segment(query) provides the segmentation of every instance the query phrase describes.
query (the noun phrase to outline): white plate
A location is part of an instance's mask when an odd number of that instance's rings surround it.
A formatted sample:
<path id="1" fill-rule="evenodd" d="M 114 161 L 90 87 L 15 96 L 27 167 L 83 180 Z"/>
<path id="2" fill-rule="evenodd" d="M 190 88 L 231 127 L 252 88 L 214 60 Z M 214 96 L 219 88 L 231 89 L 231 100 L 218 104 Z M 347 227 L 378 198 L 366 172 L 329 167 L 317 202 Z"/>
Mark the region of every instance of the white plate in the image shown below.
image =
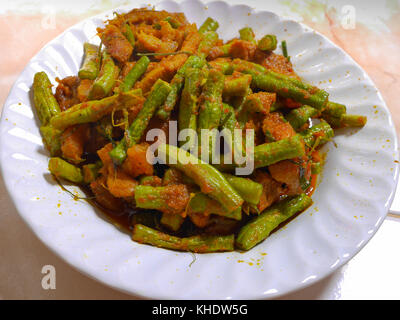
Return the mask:
<path id="1" fill-rule="evenodd" d="M 68 263 L 84 273 L 106 284 L 129 293 L 151 298 L 204 299 L 246 299 L 275 297 L 306 286 L 328 275 L 353 257 L 372 237 L 384 219 L 392 200 L 398 174 L 396 134 L 389 112 L 380 94 L 368 76 L 347 54 L 324 37 L 307 27 L 296 22 L 282 19 L 273 13 L 255 11 L 246 6 L 231 6 L 223 2 L 211 2 L 206 5 L 196 0 L 179 3 L 171 1 L 160 2 L 154 8 L 172 11 L 183 11 L 189 20 L 201 24 L 208 15 L 220 22 L 219 34 L 226 40 L 236 36 L 240 28 L 247 25 L 253 27 L 258 37 L 268 33 L 276 34 L 279 40 L 286 40 L 295 69 L 302 78 L 329 91 L 331 100 L 346 104 L 349 112 L 368 116 L 368 124 L 361 130 L 343 130 L 325 147 L 328 153 L 320 185 L 313 196 L 315 204 L 309 209 L 255 248 L 245 253 L 238 252 L 196 255 L 196 261 L 192 263 L 193 255 L 161 249 L 133 242 L 128 234 L 122 232 L 107 221 L 102 214 L 83 201 L 75 201 L 50 179 L 47 170 L 48 154 L 44 151 L 30 97 L 30 89 L 35 72 L 44 70 L 55 84 L 54 78 L 76 75 L 83 55 L 83 41 L 98 42 L 95 29 L 113 12 L 100 15 L 77 24 L 49 43 L 31 60 L 14 85 L 4 107 L 1 123 L 1 160 L 2 172 L 8 191 L 22 217 L 42 241 Z M 123 12 L 142 4 L 138 3 L 117 10 Z"/>

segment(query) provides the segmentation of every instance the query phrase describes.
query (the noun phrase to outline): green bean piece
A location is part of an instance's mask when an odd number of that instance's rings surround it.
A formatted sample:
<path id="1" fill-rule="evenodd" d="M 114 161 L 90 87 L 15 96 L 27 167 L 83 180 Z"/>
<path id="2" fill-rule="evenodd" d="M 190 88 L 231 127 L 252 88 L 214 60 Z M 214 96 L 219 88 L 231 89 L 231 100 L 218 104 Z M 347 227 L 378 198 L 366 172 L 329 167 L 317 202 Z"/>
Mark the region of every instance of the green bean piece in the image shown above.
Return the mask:
<path id="1" fill-rule="evenodd" d="M 219 23 L 215 20 L 210 17 L 208 17 L 200 27 L 198 31 L 199 31 L 199 33 L 203 34 L 209 31 L 215 31 L 218 29 L 219 25 Z"/>
<path id="2" fill-rule="evenodd" d="M 157 112 L 157 117 L 163 120 L 167 120 L 168 119 L 178 100 L 180 92 L 183 86 L 184 82 L 184 77 L 185 73 L 188 68 L 201 68 L 205 65 L 206 61 L 202 58 L 194 55 L 191 55 L 186 61 L 183 65 L 177 72 L 173 78 L 171 82 L 171 90 L 165 101 L 165 102 Z"/>
<path id="3" fill-rule="evenodd" d="M 255 182 L 248 178 L 239 177 L 228 173 L 223 173 L 223 175 L 227 180 L 230 184 L 238 193 L 243 199 L 245 201 L 251 204 L 257 205 L 259 202 L 262 194 L 263 186 L 259 183 Z"/>
<path id="4" fill-rule="evenodd" d="M 171 199 L 174 193 L 178 192 L 182 189 L 183 185 L 173 185 L 156 187 L 147 185 L 138 185 L 135 189 L 135 203 L 138 208 L 148 209 L 152 209 L 171 214 L 178 214 L 182 213 L 185 209 L 185 207 L 181 208 Z"/>
<path id="5" fill-rule="evenodd" d="M 326 106 L 328 99 L 328 94 L 326 91 L 319 89 L 314 86 L 304 83 L 300 80 L 266 69 L 262 66 L 254 63 L 238 59 L 233 60 L 234 70 L 252 75 L 252 86 L 268 92 L 274 92 L 283 97 L 292 99 L 303 104 L 309 105 L 315 108 L 319 111 L 322 111 Z"/>
<path id="6" fill-rule="evenodd" d="M 132 48 L 135 48 L 135 41 L 136 43 L 135 37 L 131 28 L 129 24 L 127 23 L 125 23 L 124 26 L 124 31 L 122 32 L 123 34 L 129 42 L 131 44 Z"/>
<path id="7" fill-rule="evenodd" d="M 286 199 L 278 203 L 267 209 L 259 215 L 252 219 L 251 221 L 241 228 L 235 242 L 237 247 L 243 250 L 249 250 L 259 243 L 266 239 L 275 228 L 296 214 L 305 210 L 312 204 L 312 199 L 305 194 L 303 194 Z"/>
<path id="8" fill-rule="evenodd" d="M 225 76 L 220 72 L 216 70 L 212 69 L 208 72 L 208 76 L 201 95 L 202 103 L 199 108 L 198 123 L 198 133 L 201 137 L 201 130 L 205 129 L 209 130 L 218 129 L 221 120 L 222 112 L 222 94 L 224 86 L 224 80 Z M 213 152 L 212 148 L 213 144 L 213 139 L 212 135 L 208 135 L 208 141 L 200 141 L 200 145 L 202 148 L 203 144 L 208 144 L 208 151 L 211 156 Z"/>
<path id="9" fill-rule="evenodd" d="M 248 41 L 253 43 L 257 42 L 255 40 L 255 35 L 252 28 L 248 27 L 245 27 L 239 30 L 240 38 L 242 40 Z"/>
<path id="10" fill-rule="evenodd" d="M 230 131 L 230 135 L 224 136 L 225 142 L 230 148 L 232 155 L 236 152 L 238 152 L 245 156 L 245 146 L 244 141 L 239 138 L 240 137 L 235 136 L 235 129 L 241 129 L 240 125 L 236 118 L 235 114 L 235 110 L 230 104 L 223 103 L 222 115 L 221 128 L 222 130 L 226 129 Z M 224 163 L 223 158 L 220 162 L 223 164 Z M 233 156 L 233 161 L 235 160 Z"/>
<path id="11" fill-rule="evenodd" d="M 95 180 L 99 175 L 99 171 L 102 167 L 103 165 L 101 161 L 98 161 L 95 163 L 84 165 L 82 167 L 83 181 L 85 184 L 89 184 Z"/>
<path id="12" fill-rule="evenodd" d="M 190 199 L 186 211 L 189 217 L 191 213 L 213 214 L 236 220 L 241 220 L 242 216 L 241 207 L 239 207 L 232 212 L 228 212 L 219 202 L 211 198 L 203 193 L 195 193 Z"/>
<path id="13" fill-rule="evenodd" d="M 178 125 L 179 131 L 186 129 L 191 129 L 195 133 L 197 129 L 197 120 L 198 106 L 197 102 L 200 91 L 201 84 L 202 78 L 202 73 L 200 69 L 194 68 L 189 68 L 186 70 L 184 87 L 182 91 L 179 109 L 178 120 Z M 197 143 L 195 135 L 190 137 L 188 137 L 186 141 L 180 142 L 181 146 L 185 144 L 190 140 L 194 143 Z M 187 146 L 188 150 L 192 146 Z"/>
<path id="14" fill-rule="evenodd" d="M 124 136 L 117 146 L 110 152 L 110 155 L 115 164 L 120 165 L 125 159 L 127 155 L 126 152 L 128 148 L 135 144 L 139 143 L 140 140 L 147 127 L 150 120 L 156 111 L 164 102 L 171 90 L 171 86 L 166 82 L 160 79 L 158 79 L 153 86 L 150 93 L 145 102 L 142 108 L 126 132 Z"/>
<path id="15" fill-rule="evenodd" d="M 248 95 L 244 101 L 240 113 L 244 112 L 247 113 L 246 119 L 247 117 L 248 119 L 248 114 L 257 113 L 261 113 L 265 114 L 269 113 L 269 109 L 265 107 L 264 103 L 261 98 L 257 95 Z"/>
<path id="16" fill-rule="evenodd" d="M 194 186 L 196 185 L 194 181 L 190 178 L 185 175 L 180 171 L 176 169 L 170 168 L 168 168 L 165 172 L 163 178 L 162 183 L 165 187 L 165 185 L 175 184 L 177 183 L 186 185 L 190 187 Z"/>
<path id="17" fill-rule="evenodd" d="M 250 86 L 252 79 L 251 75 L 247 74 L 243 74 L 242 76 L 234 77 L 225 77 L 225 80 L 223 92 L 224 97 L 239 96 L 243 96 L 247 94 L 250 88 Z"/>
<path id="18" fill-rule="evenodd" d="M 323 121 L 318 124 L 300 133 L 300 134 L 303 138 L 305 144 L 309 147 L 314 149 L 320 146 L 321 146 L 331 140 L 334 136 L 334 132 L 332 128 L 327 122 Z"/>
<path id="19" fill-rule="evenodd" d="M 367 122 L 367 117 L 359 115 L 347 114 L 343 114 L 341 117 L 340 123 L 340 127 L 364 127 Z"/>
<path id="20" fill-rule="evenodd" d="M 188 251 L 198 253 L 207 253 L 214 252 L 233 251 L 234 249 L 234 235 L 221 236 L 205 235 L 200 235 L 183 238 L 175 237 L 140 224 L 136 224 L 133 229 L 132 238 L 136 242 L 148 244 L 158 247 L 181 251 Z"/>
<path id="21" fill-rule="evenodd" d="M 321 115 L 322 119 L 326 120 L 331 126 L 336 128 L 340 127 L 340 123 L 342 115 L 347 113 L 346 112 L 346 106 L 342 104 L 329 101 L 328 101 L 326 106 L 322 112 Z"/>
<path id="22" fill-rule="evenodd" d="M 292 137 L 283 139 L 276 142 L 267 143 L 259 145 L 254 148 L 254 167 L 257 168 L 265 167 L 277 162 L 288 159 L 305 156 L 304 142 L 302 137 L 298 134 Z"/>
<path id="23" fill-rule="evenodd" d="M 276 49 L 277 47 L 277 39 L 275 35 L 265 35 L 264 37 L 259 40 L 257 44 L 257 48 L 262 51 L 272 51 Z"/>
<path id="24" fill-rule="evenodd" d="M 83 182 L 83 176 L 80 168 L 77 167 L 58 157 L 53 157 L 49 159 L 48 167 L 49 171 L 56 177 L 58 178 L 62 178 L 71 182 L 78 183 L 78 184 Z"/>
<path id="25" fill-rule="evenodd" d="M 230 62 L 222 61 L 218 61 L 214 60 L 209 63 L 213 68 L 214 68 L 218 70 L 224 74 L 225 75 L 231 75 L 233 72 L 233 66 Z"/>
<path id="26" fill-rule="evenodd" d="M 102 66 L 98 76 L 93 84 L 88 96 L 89 100 L 94 100 L 101 99 L 107 96 L 111 91 L 118 77 L 120 71 L 118 66 L 116 66 L 112 57 L 105 51 L 103 51 L 102 58 Z"/>
<path id="27" fill-rule="evenodd" d="M 318 111 L 316 109 L 306 105 L 304 105 L 300 107 L 292 110 L 287 114 L 285 118 L 296 131 L 300 129 L 307 123 L 309 119 L 318 115 Z"/>
<path id="28" fill-rule="evenodd" d="M 135 90 L 137 89 L 126 92 L 123 92 L 103 99 L 84 102 L 76 105 L 54 116 L 50 121 L 50 125 L 57 129 L 62 130 L 72 125 L 99 121 L 103 117 L 113 111 L 119 110 L 131 106 L 139 101 L 138 99 L 142 100 L 141 94 L 141 90 Z"/>
<path id="29" fill-rule="evenodd" d="M 217 43 L 219 38 L 218 34 L 214 31 L 208 31 L 203 34 L 203 38 L 199 45 L 198 50 L 198 55 L 203 58 L 207 57 L 212 47 L 213 48 Z"/>
<path id="30" fill-rule="evenodd" d="M 284 39 L 281 43 L 282 51 L 283 56 L 287 58 L 288 61 L 290 61 L 290 56 L 288 55 L 287 44 L 285 40 Z"/>
<path id="31" fill-rule="evenodd" d="M 122 84 L 120 86 L 120 90 L 123 92 L 129 91 L 134 85 L 141 76 L 145 73 L 150 62 L 150 59 L 146 56 L 142 56 L 135 64 L 123 80 Z"/>
<path id="32" fill-rule="evenodd" d="M 166 19 L 165 17 L 165 21 L 166 21 L 170 24 L 172 28 L 176 29 L 180 27 L 180 25 L 176 20 L 169 16 Z"/>
<path id="33" fill-rule="evenodd" d="M 175 214 L 169 214 L 163 213 L 160 221 L 161 223 L 162 224 L 172 231 L 176 232 L 177 231 L 179 230 L 185 219 L 181 215 Z"/>
<path id="34" fill-rule="evenodd" d="M 166 164 L 181 171 L 195 182 L 200 187 L 201 191 L 219 202 L 228 212 L 232 212 L 241 206 L 244 201 L 228 182 L 224 176 L 216 169 L 212 166 L 200 160 L 184 150 L 171 145 L 163 144 L 158 147 L 158 157 L 166 161 Z"/>
<path id="35" fill-rule="evenodd" d="M 40 128 L 41 136 L 42 134 L 44 144 L 46 148 L 50 153 L 51 156 L 56 156 L 60 155 L 61 151 L 61 137 L 62 131 L 54 128 L 52 126 L 48 125 L 49 126 L 41 126 Z"/>
<path id="36" fill-rule="evenodd" d="M 41 125 L 47 125 L 52 117 L 60 112 L 60 108 L 58 103 L 52 92 L 52 85 L 46 73 L 44 72 L 39 72 L 34 75 L 33 90 L 33 95 L 34 105 Z"/>
<path id="37" fill-rule="evenodd" d="M 84 43 L 84 58 L 82 66 L 78 73 L 79 78 L 82 79 L 86 79 L 95 80 L 98 75 L 100 67 L 99 47 L 96 45 L 88 43 Z"/>

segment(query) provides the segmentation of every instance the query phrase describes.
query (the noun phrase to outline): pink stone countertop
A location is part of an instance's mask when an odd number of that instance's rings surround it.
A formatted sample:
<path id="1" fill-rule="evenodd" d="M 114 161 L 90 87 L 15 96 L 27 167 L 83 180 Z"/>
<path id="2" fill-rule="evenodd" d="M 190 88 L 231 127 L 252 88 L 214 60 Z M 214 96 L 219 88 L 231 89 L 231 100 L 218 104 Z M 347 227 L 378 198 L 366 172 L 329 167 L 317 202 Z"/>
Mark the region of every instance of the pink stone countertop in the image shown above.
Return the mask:
<path id="1" fill-rule="evenodd" d="M 325 35 L 352 56 L 370 76 L 382 94 L 391 112 L 398 133 L 400 133 L 400 100 L 397 96 L 399 91 L 400 75 L 400 4 L 398 0 L 376 1 L 318 1 L 314 0 L 296 1 L 274 1 L 264 2 L 253 0 L 242 1 L 238 0 L 229 3 L 245 4 L 258 9 L 269 10 L 281 15 L 304 23 Z M 0 256 L 2 260 L 0 267 L 0 299 L 130 299 L 135 298 L 109 288 L 79 273 L 47 249 L 35 236 L 20 218 L 9 198 L 1 180 L 0 185 Z M 85 1 L 82 8 L 82 1 L 71 0 L 66 4 L 60 1 L 33 1 L 17 0 L 1 6 L 0 13 L 0 42 L 2 46 L 0 53 L 0 107 L 2 107 L 12 85 L 29 60 L 48 42 L 70 26 L 88 17 L 133 1 L 101 1 L 93 0 Z M 358 255 L 346 265 L 327 278 L 312 286 L 283 297 L 283 299 L 400 299 L 400 256 L 394 244 L 400 243 L 400 216 L 389 214 L 375 236 Z M 56 290 L 44 290 L 40 284 L 43 276 L 41 272 L 43 265 L 52 265 L 56 268 L 57 282 Z M 352 9 L 355 14 L 355 21 L 346 20 Z"/>

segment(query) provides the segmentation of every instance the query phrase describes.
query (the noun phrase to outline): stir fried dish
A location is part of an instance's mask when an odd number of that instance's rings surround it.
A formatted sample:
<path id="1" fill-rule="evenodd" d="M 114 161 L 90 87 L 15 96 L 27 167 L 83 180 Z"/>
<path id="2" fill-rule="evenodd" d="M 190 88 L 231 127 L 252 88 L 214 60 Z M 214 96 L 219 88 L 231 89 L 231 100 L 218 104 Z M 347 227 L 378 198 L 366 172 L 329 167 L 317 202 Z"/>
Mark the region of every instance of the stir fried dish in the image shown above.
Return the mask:
<path id="1" fill-rule="evenodd" d="M 234 39 L 223 41 L 217 32 L 220 24 L 209 17 L 198 27 L 187 20 L 184 14 L 144 9 L 135 9 L 127 13 L 117 13 L 101 27 L 97 29 L 100 45 L 85 43 L 83 61 L 78 74 L 56 80 L 55 92 L 46 72 L 38 72 L 33 79 L 33 100 L 44 144 L 50 155 L 48 169 L 58 182 L 78 185 L 85 191 L 87 200 L 106 214 L 112 222 L 130 232 L 134 241 L 168 249 L 201 253 L 251 249 L 312 204 L 311 196 L 315 189 L 324 158 L 320 148 L 334 137 L 334 128 L 363 127 L 366 123 L 366 116 L 347 114 L 345 105 L 331 101 L 327 92 L 303 81 L 294 71 L 285 40 L 270 34 L 257 38 L 251 28 L 243 26 Z M 154 128 L 164 133 L 165 139 L 148 139 L 148 135 Z M 215 149 L 224 149 L 216 161 L 211 161 Z M 172 135 L 180 136 L 184 132 L 189 133 L 172 144 Z M 225 131 L 221 144 L 215 144 L 221 137 L 213 133 Z M 251 160 L 251 171 L 243 171 Z M 284 54 L 274 52 L 279 46 Z M 163 158 L 166 162 L 150 161 Z"/>

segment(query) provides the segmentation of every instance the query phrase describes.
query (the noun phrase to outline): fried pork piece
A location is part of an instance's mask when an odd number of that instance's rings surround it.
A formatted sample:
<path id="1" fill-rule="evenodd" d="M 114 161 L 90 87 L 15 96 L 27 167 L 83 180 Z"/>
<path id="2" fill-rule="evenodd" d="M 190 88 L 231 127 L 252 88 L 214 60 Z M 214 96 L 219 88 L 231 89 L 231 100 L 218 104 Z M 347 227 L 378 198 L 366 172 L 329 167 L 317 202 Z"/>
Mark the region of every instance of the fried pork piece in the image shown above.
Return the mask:
<path id="1" fill-rule="evenodd" d="M 112 20 L 111 23 L 114 23 L 118 25 L 122 25 L 125 21 L 131 24 L 139 24 L 144 23 L 150 25 L 154 24 L 159 23 L 169 17 L 170 17 L 179 24 L 184 25 L 188 24 L 185 15 L 182 13 L 176 13 L 168 12 L 164 10 L 161 11 L 149 10 L 145 8 L 141 8 L 137 9 L 134 9 L 127 13 Z"/>
<path id="2" fill-rule="evenodd" d="M 164 196 L 169 208 L 162 211 L 167 214 L 178 214 L 183 216 L 188 203 L 190 199 L 190 195 L 188 189 L 186 185 L 181 184 L 179 185 L 170 185 L 165 187 L 167 191 L 162 195 Z"/>
<path id="3" fill-rule="evenodd" d="M 138 182 L 124 172 L 118 168 L 114 168 L 113 166 L 109 166 L 108 169 L 107 181 L 107 186 L 109 191 L 114 197 L 119 198 L 130 198 L 134 196 L 135 188 L 138 184 Z"/>
<path id="4" fill-rule="evenodd" d="M 247 96 L 247 98 L 250 102 L 254 101 L 254 103 L 261 103 L 261 107 L 262 111 L 260 111 L 264 114 L 269 114 L 270 110 L 271 107 L 276 100 L 276 93 L 271 93 L 261 91 L 257 93 L 253 93 Z"/>
<path id="5" fill-rule="evenodd" d="M 80 104 L 82 102 L 88 101 L 88 97 L 91 89 L 94 82 L 94 80 L 86 79 L 82 79 L 84 80 L 81 80 L 79 85 L 77 89 L 77 96 L 79 100 Z"/>
<path id="6" fill-rule="evenodd" d="M 259 169 L 254 172 L 253 177 L 254 181 L 258 182 L 258 183 L 262 184 L 263 188 L 262 194 L 259 202 L 257 206 L 258 211 L 261 212 L 270 206 L 275 202 L 278 201 L 284 190 L 281 183 L 273 179 L 270 174 L 264 171 Z"/>
<path id="7" fill-rule="evenodd" d="M 113 148 L 111 142 L 97 152 L 99 157 L 103 164 L 103 166 L 100 170 L 101 175 L 105 178 L 105 182 L 108 190 L 110 194 L 116 198 L 132 198 L 134 195 L 135 188 L 139 183 L 121 169 L 117 167 L 115 167 L 109 154 L 109 153 Z"/>
<path id="8" fill-rule="evenodd" d="M 210 215 L 199 212 L 189 212 L 188 216 L 193 223 L 195 225 L 200 228 L 203 228 L 207 226 L 210 222 Z"/>
<path id="9" fill-rule="evenodd" d="M 55 97 L 60 107 L 61 111 L 64 111 L 69 108 L 76 104 L 80 103 L 78 96 L 78 87 L 80 84 L 80 79 L 76 76 L 70 76 L 61 80 L 56 77 L 56 81 L 59 83 L 56 89 Z"/>
<path id="10" fill-rule="evenodd" d="M 150 34 L 147 34 L 143 32 L 137 33 L 137 50 L 141 52 L 145 52 L 166 53 L 175 52 L 178 48 L 178 44 L 176 41 L 168 39 L 163 40 L 156 37 Z M 160 59 L 163 57 L 159 57 Z"/>
<path id="11" fill-rule="evenodd" d="M 274 179 L 285 184 L 287 187 L 287 195 L 295 195 L 303 193 L 308 186 L 308 182 L 310 181 L 311 177 L 311 162 L 305 157 L 302 159 L 285 160 L 269 166 L 268 168 L 271 175 Z"/>
<path id="12" fill-rule="evenodd" d="M 113 148 L 113 147 L 112 143 L 108 143 L 102 148 L 97 151 L 97 153 L 100 159 L 103 164 L 103 169 L 101 169 L 105 175 L 108 173 L 107 169 L 109 165 L 113 165 L 113 163 L 109 153 Z"/>
<path id="13" fill-rule="evenodd" d="M 127 150 L 127 157 L 122 166 L 123 170 L 133 178 L 143 175 L 149 176 L 153 175 L 154 170 L 152 165 L 147 161 L 146 156 L 147 150 L 149 146 L 147 143 L 142 143 L 140 144 L 134 145 Z"/>
<path id="14" fill-rule="evenodd" d="M 229 54 L 232 58 L 239 58 L 245 60 L 252 60 L 254 56 L 257 47 L 254 43 L 247 41 L 235 39 L 230 43 L 230 47 Z"/>
<path id="15" fill-rule="evenodd" d="M 162 186 L 162 179 L 157 176 L 145 176 L 145 179 L 141 180 L 140 183 L 142 185 L 144 185 L 156 187 Z"/>
<path id="16" fill-rule="evenodd" d="M 84 150 L 85 145 L 90 138 L 90 127 L 87 123 L 82 125 L 76 125 L 68 128 L 62 133 L 61 140 L 61 148 L 62 154 L 64 159 L 66 159 L 71 162 L 77 164 L 83 161 L 82 157 Z"/>
<path id="17" fill-rule="evenodd" d="M 107 190 L 106 185 L 106 178 L 103 176 L 101 176 L 98 178 L 90 184 L 91 191 L 92 191 L 98 203 L 105 208 L 112 211 L 119 212 L 123 210 L 124 206 L 123 200 L 115 197 Z"/>
<path id="18" fill-rule="evenodd" d="M 216 46 L 211 49 L 208 56 L 208 59 L 213 60 L 219 57 L 228 55 L 232 58 L 239 58 L 245 60 L 253 60 L 257 47 L 255 43 L 243 40 L 235 39 L 225 45 L 221 46 Z"/>
<path id="19" fill-rule="evenodd" d="M 264 52 L 257 49 L 253 57 L 253 62 L 257 63 L 272 71 L 294 77 L 299 78 L 295 72 L 293 68 L 292 63 L 285 57 L 279 54 L 272 52 Z"/>
<path id="20" fill-rule="evenodd" d="M 306 157 L 302 159 L 295 158 L 295 159 L 281 161 L 269 166 L 268 168 L 272 178 L 286 185 L 288 190 L 287 194 L 294 195 L 304 192 L 302 188 L 305 182 L 310 180 L 311 174 L 311 164 Z M 296 133 L 290 124 L 278 113 L 272 113 L 265 116 L 263 123 L 263 130 L 268 141 L 277 141 L 294 136 Z"/>
<path id="21" fill-rule="evenodd" d="M 262 128 L 264 133 L 266 137 L 267 142 L 277 141 L 294 136 L 296 133 L 292 126 L 285 120 L 281 114 L 277 112 L 274 112 L 266 115 L 263 121 Z"/>
<path id="22" fill-rule="evenodd" d="M 108 52 L 113 58 L 122 63 L 124 63 L 128 61 L 133 51 L 133 47 L 132 46 L 127 39 L 122 33 L 120 29 L 114 25 L 109 24 L 103 29 L 99 28 L 97 29 L 99 37 L 100 37 Z"/>
<path id="23" fill-rule="evenodd" d="M 150 91 L 154 83 L 159 79 L 169 82 L 175 74 L 180 67 L 184 64 L 188 57 L 188 54 L 179 54 L 175 55 L 163 57 L 161 61 L 147 70 L 142 79 L 135 84 L 134 89 L 142 89 L 143 94 Z M 197 49 L 202 38 L 193 25 L 186 26 L 187 31 L 187 35 L 183 41 L 180 51 L 195 53 Z"/>

